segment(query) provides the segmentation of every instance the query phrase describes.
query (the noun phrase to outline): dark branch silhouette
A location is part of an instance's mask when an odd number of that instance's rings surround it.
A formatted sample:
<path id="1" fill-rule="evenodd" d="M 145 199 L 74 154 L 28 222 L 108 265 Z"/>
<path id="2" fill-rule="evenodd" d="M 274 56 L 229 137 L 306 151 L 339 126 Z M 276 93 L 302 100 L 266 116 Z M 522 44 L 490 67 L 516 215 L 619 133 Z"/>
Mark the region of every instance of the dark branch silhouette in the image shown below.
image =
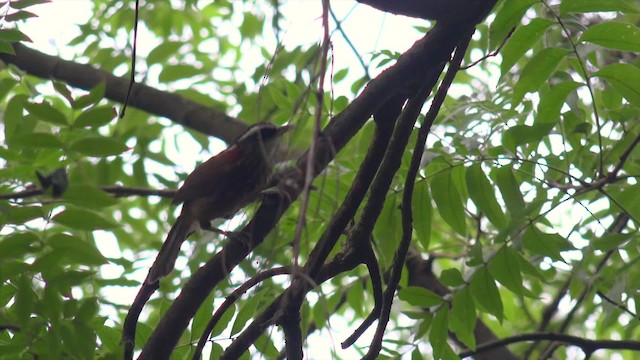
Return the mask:
<path id="1" fill-rule="evenodd" d="M 466 358 L 487 351 L 518 342 L 547 340 L 571 345 L 579 347 L 585 354 L 586 358 L 590 357 L 592 353 L 600 349 L 632 350 L 636 351 L 640 351 L 640 342 L 634 341 L 602 340 L 592 340 L 564 334 L 556 333 L 531 333 L 529 334 L 523 334 L 505 338 L 495 342 L 478 345 L 475 351 L 466 351 L 459 354 L 460 358 Z"/>
<path id="2" fill-rule="evenodd" d="M 203 133 L 217 137 L 227 142 L 231 142 L 246 129 L 246 124 L 222 112 L 189 100 L 177 94 L 161 91 L 139 83 L 133 85 L 128 105 L 152 114 L 165 117 L 175 122 Z M 129 86 L 129 79 L 120 77 L 86 64 L 81 64 L 45 54 L 25 46 L 20 43 L 13 43 L 14 55 L 0 52 L 0 60 L 8 64 L 12 64 L 31 75 L 47 79 L 57 79 L 79 89 L 90 90 L 103 81 L 106 85 L 105 98 L 121 103 L 125 101 Z"/>

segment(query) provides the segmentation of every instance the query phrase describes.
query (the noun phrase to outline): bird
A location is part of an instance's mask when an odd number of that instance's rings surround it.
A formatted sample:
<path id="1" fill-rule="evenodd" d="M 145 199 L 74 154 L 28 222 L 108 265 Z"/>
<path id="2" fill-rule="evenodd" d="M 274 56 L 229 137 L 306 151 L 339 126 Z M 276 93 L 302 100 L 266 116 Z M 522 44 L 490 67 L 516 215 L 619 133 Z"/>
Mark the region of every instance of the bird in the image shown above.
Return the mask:
<path id="1" fill-rule="evenodd" d="M 227 148 L 200 165 L 191 173 L 173 197 L 172 204 L 176 205 L 183 204 L 181 212 L 170 231 L 147 275 L 146 284 L 153 284 L 169 274 L 174 268 L 182 243 L 193 233 L 200 229 L 211 229 L 211 221 L 220 218 L 230 218 L 242 208 L 256 200 L 269 182 L 275 161 L 274 156 L 282 135 L 291 129 L 290 125 L 278 126 L 268 122 L 260 122 L 251 126 Z"/>

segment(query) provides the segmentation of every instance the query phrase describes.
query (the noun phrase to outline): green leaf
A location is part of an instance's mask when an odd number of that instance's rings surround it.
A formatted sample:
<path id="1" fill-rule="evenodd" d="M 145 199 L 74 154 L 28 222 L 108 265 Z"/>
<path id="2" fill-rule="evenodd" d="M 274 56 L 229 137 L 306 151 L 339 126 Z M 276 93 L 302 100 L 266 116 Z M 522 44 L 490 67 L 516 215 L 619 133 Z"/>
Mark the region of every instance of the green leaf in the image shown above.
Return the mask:
<path id="1" fill-rule="evenodd" d="M 489 270 L 495 279 L 512 292 L 518 295 L 523 295 L 523 290 L 522 277 L 520 267 L 520 263 L 518 260 L 514 250 L 504 245 L 489 261 Z"/>
<path id="2" fill-rule="evenodd" d="M 573 12 L 578 12 L 582 13 L 589 12 L 609 12 L 618 11 L 628 13 L 636 13 L 640 12 L 637 6 L 633 4 L 635 0 L 605 0 L 607 1 L 599 0 L 563 0 L 560 4 L 560 13 L 563 14 Z"/>
<path id="3" fill-rule="evenodd" d="M 197 334 L 202 334 L 212 315 L 214 310 L 213 304 L 214 306 L 215 294 L 213 293 L 208 296 L 208 297 L 198 309 L 196 315 L 193 317 L 191 329 L 192 333 Z"/>
<path id="4" fill-rule="evenodd" d="M 222 355 L 224 351 L 224 349 L 219 343 L 215 342 L 214 341 L 211 345 L 211 350 L 209 354 L 209 359 L 213 359 L 220 358 Z"/>
<path id="5" fill-rule="evenodd" d="M 71 327 L 74 329 L 77 344 L 77 348 L 74 348 L 74 352 L 77 354 L 77 358 L 91 359 L 95 358 L 96 348 L 96 334 L 93 328 L 88 325 L 88 322 L 82 322 L 77 320 L 72 323 Z"/>
<path id="6" fill-rule="evenodd" d="M 355 312 L 356 316 L 364 316 L 365 312 L 365 305 L 366 303 L 364 295 L 367 292 L 363 289 L 362 282 L 354 282 L 349 288 L 347 295 L 347 302 L 350 308 Z M 321 316 L 327 316 L 323 313 L 327 310 L 322 306 L 316 306 L 314 310 L 318 309 L 322 309 L 323 315 Z M 318 321 L 321 319 L 314 317 L 314 320 Z"/>
<path id="7" fill-rule="evenodd" d="M 0 307 L 4 307 L 12 300 L 16 293 L 16 289 L 15 287 L 8 284 L 2 284 L 4 285 L 0 285 Z"/>
<path id="8" fill-rule="evenodd" d="M 75 205 L 90 208 L 98 208 L 111 206 L 117 204 L 118 200 L 103 191 L 95 186 L 86 184 L 71 184 L 61 197 L 63 199 Z"/>
<path id="9" fill-rule="evenodd" d="M 291 98 L 286 95 L 279 89 L 275 86 L 267 87 L 267 92 L 270 96 L 275 104 L 278 104 L 278 108 L 283 107 L 286 109 L 293 109 L 294 103 Z"/>
<path id="10" fill-rule="evenodd" d="M 379 247 L 381 266 L 385 269 L 385 265 L 391 263 L 402 235 L 401 219 L 401 215 L 396 196 L 388 196 L 374 228 L 374 237 Z"/>
<path id="11" fill-rule="evenodd" d="M 24 104 L 24 108 L 31 114 L 41 120 L 52 124 L 59 125 L 68 125 L 68 122 L 65 116 L 57 109 L 53 107 L 47 102 L 39 103 L 30 103 L 28 102 Z"/>
<path id="12" fill-rule="evenodd" d="M 10 1 L 10 7 L 14 9 L 23 9 L 34 5 L 43 4 L 51 2 L 51 0 L 16 0 L 14 1 Z"/>
<path id="13" fill-rule="evenodd" d="M 423 357 L 419 348 L 417 347 L 412 351 L 411 356 L 411 360 L 423 360 L 426 358 L 424 357 Z"/>
<path id="14" fill-rule="evenodd" d="M 490 48 L 495 49 L 502 42 L 512 28 L 518 25 L 524 15 L 530 7 L 538 2 L 537 0 L 511 0 L 507 1 L 503 1 L 502 6 L 498 11 L 495 18 L 491 24 L 490 33 L 489 37 L 491 40 Z"/>
<path id="15" fill-rule="evenodd" d="M 570 250 L 574 249 L 573 245 L 566 239 L 558 234 L 551 234 L 542 232 L 533 226 L 530 226 L 522 236 L 523 246 L 528 250 L 535 254 L 540 255 L 547 256 L 555 260 L 565 262 L 561 255 L 562 251 Z"/>
<path id="16" fill-rule="evenodd" d="M 6 53 L 11 55 L 15 55 L 15 51 L 11 42 L 4 40 L 0 40 L 0 53 Z"/>
<path id="17" fill-rule="evenodd" d="M 70 150 L 82 153 L 82 154 L 93 157 L 104 157 L 113 155 L 117 155 L 130 149 L 123 143 L 117 139 L 98 136 L 93 136 L 82 138 L 74 142 L 70 146 Z"/>
<path id="18" fill-rule="evenodd" d="M 471 293 L 469 287 L 465 287 L 465 288 L 455 293 L 452 300 L 452 305 L 449 318 L 449 326 L 459 339 L 472 350 L 475 350 L 476 346 L 474 331 L 477 319 L 476 318 L 476 310 L 474 301 Z"/>
<path id="19" fill-rule="evenodd" d="M 480 163 L 475 163 L 466 170 L 466 181 L 469 194 L 473 202 L 481 211 L 485 213 L 488 219 L 499 228 L 503 228 L 508 225 L 508 221 L 496 199 L 494 189 L 483 171 Z"/>
<path id="20" fill-rule="evenodd" d="M 5 21 L 10 22 L 14 22 L 24 20 L 31 18 L 37 17 L 37 15 L 31 12 L 25 11 L 17 11 L 17 12 L 10 14 L 9 14 L 5 17 Z"/>
<path id="21" fill-rule="evenodd" d="M 54 216 L 52 220 L 58 223 L 75 229 L 91 231 L 101 229 L 109 229 L 118 227 L 119 225 L 111 220 L 107 219 L 102 216 L 87 210 L 69 207 L 66 210 Z"/>
<path id="22" fill-rule="evenodd" d="M 440 296 L 436 294 L 431 291 L 421 287 L 414 286 L 411 286 L 400 289 L 397 294 L 398 298 L 414 306 L 419 307 L 426 308 L 444 303 L 444 299 Z"/>
<path id="23" fill-rule="evenodd" d="M 506 205 L 513 217 L 517 217 L 525 208 L 525 203 L 522 194 L 519 189 L 519 185 L 513 174 L 511 166 L 503 166 L 494 169 L 491 174 L 495 176 L 495 181 L 499 188 Z"/>
<path id="24" fill-rule="evenodd" d="M 264 289 L 253 295 L 249 297 L 241 306 L 240 310 L 238 312 L 230 333 L 232 336 L 240 332 L 248 321 L 251 320 L 254 315 L 260 312 L 260 306 L 269 290 Z"/>
<path id="25" fill-rule="evenodd" d="M 445 286 L 452 287 L 457 287 L 463 285 L 465 282 L 459 270 L 455 268 L 449 268 L 451 269 L 446 269 L 442 271 L 440 275 L 440 279 Z"/>
<path id="26" fill-rule="evenodd" d="M 558 66 L 560 62 L 571 51 L 564 49 L 551 47 L 543 49 L 535 54 L 529 61 L 524 68 L 513 90 L 512 108 L 515 108 L 522 100 L 525 94 L 529 92 L 535 92 L 546 82 Z"/>
<path id="27" fill-rule="evenodd" d="M 611 49 L 625 51 L 640 52 L 640 28 L 632 24 L 612 21 L 608 21 L 594 25 L 585 30 L 580 39 L 580 41 L 589 42 Z"/>
<path id="28" fill-rule="evenodd" d="M 20 277 L 17 284 L 17 291 L 13 308 L 15 309 L 17 321 L 21 327 L 27 329 L 28 322 L 32 312 L 34 310 L 37 296 L 33 290 L 32 278 L 29 273 L 23 273 Z"/>
<path id="29" fill-rule="evenodd" d="M 50 236 L 46 241 L 47 244 L 52 247 L 55 252 L 60 255 L 76 264 L 93 265 L 100 265 L 108 263 L 107 260 L 94 245 L 77 237 L 61 233 Z"/>
<path id="30" fill-rule="evenodd" d="M 546 136 L 552 130 L 555 124 L 551 123 L 537 123 L 532 126 L 522 125 L 516 125 L 511 127 L 502 133 L 502 140 L 504 147 L 514 153 L 516 153 L 518 146 L 527 145 L 531 145 L 534 149 L 544 136 Z"/>
<path id="31" fill-rule="evenodd" d="M 150 51 L 147 57 L 147 63 L 149 66 L 155 64 L 164 63 L 168 60 L 170 56 L 178 52 L 178 50 L 186 43 L 182 42 L 170 41 L 166 41 L 159 44 L 159 45 Z"/>
<path id="32" fill-rule="evenodd" d="M 279 351 L 275 346 L 272 340 L 269 336 L 262 334 L 254 343 L 256 349 L 259 349 L 260 353 L 264 355 L 263 358 L 269 359 L 274 359 L 279 357 Z"/>
<path id="33" fill-rule="evenodd" d="M 197 68 L 192 65 L 182 64 L 177 64 L 175 65 L 165 65 L 158 78 L 159 81 L 164 83 L 171 82 L 179 80 L 186 79 L 199 75 L 204 75 L 206 72 L 202 69 Z"/>
<path id="34" fill-rule="evenodd" d="M 504 314 L 503 313 L 503 305 L 498 288 L 493 277 L 489 272 L 486 267 L 482 266 L 476 271 L 471 280 L 470 288 L 473 295 L 477 302 L 497 318 L 499 322 L 502 322 Z"/>
<path id="35" fill-rule="evenodd" d="M 561 109 L 565 102 L 568 95 L 574 90 L 583 85 L 583 84 L 571 81 L 563 82 L 551 88 L 552 90 L 542 93 L 537 111 L 537 115 L 535 120 L 536 124 L 551 123 L 556 124 L 559 119 Z"/>
<path id="36" fill-rule="evenodd" d="M 555 21 L 549 19 L 535 18 L 529 24 L 517 28 L 511 37 L 500 52 L 503 58 L 501 65 L 501 77 L 508 72 L 527 51 L 531 50 L 533 46 L 541 37 L 551 25 L 555 24 Z"/>
<path id="37" fill-rule="evenodd" d="M 74 101 L 73 96 L 70 89 L 67 86 L 67 85 L 62 82 L 56 81 L 52 81 L 53 86 L 57 93 L 58 93 L 66 99 L 70 105 L 73 105 Z"/>
<path id="38" fill-rule="evenodd" d="M 634 237 L 632 233 L 621 234 L 617 234 L 607 234 L 595 240 L 591 243 L 594 249 L 605 251 L 609 251 L 617 248 L 631 238 Z"/>
<path id="39" fill-rule="evenodd" d="M 2 101 L 5 97 L 18 83 L 15 79 L 11 78 L 7 78 L 3 79 L 0 79 L 0 101 Z"/>
<path id="40" fill-rule="evenodd" d="M 109 352 L 116 353 L 120 349 L 121 339 L 121 333 L 119 329 L 110 327 L 106 325 L 101 326 L 96 326 L 95 330 L 97 335 L 100 339 L 100 343 L 104 345 Z"/>
<path id="41" fill-rule="evenodd" d="M 32 148 L 54 148 L 58 149 L 64 146 L 57 136 L 47 133 L 31 133 L 29 134 L 25 134 L 18 136 L 13 139 L 13 143 L 17 146 Z"/>
<path id="42" fill-rule="evenodd" d="M 39 238 L 34 232 L 18 232 L 3 236 L 0 240 L 0 259 L 20 259 L 25 255 L 32 252 L 36 249 L 39 242 Z"/>
<path id="43" fill-rule="evenodd" d="M 3 116 L 4 129 L 5 139 L 12 140 L 24 117 L 23 113 L 24 107 L 25 102 L 26 104 L 27 98 L 25 95 L 17 95 L 10 98 L 6 104 Z"/>
<path id="44" fill-rule="evenodd" d="M 86 323 L 88 323 L 94 319 L 98 314 L 99 310 L 99 305 L 96 297 L 88 297 L 81 300 L 78 308 L 75 314 L 74 320 Z"/>
<path id="45" fill-rule="evenodd" d="M 31 220 L 43 217 L 44 212 L 41 206 L 27 206 L 19 205 L 17 206 L 3 206 L 0 210 L 0 218 L 3 224 L 17 224 L 22 225 Z"/>
<path id="46" fill-rule="evenodd" d="M 0 29 L 0 41 L 13 42 L 17 42 L 24 41 L 33 42 L 30 38 L 20 31 L 16 29 Z"/>
<path id="47" fill-rule="evenodd" d="M 446 350 L 445 349 L 449 346 L 447 342 L 449 322 L 448 317 L 448 309 L 445 305 L 437 311 L 431 324 L 431 327 L 429 333 L 429 342 L 433 349 L 433 359 L 441 359 Z"/>
<path id="48" fill-rule="evenodd" d="M 86 110 L 77 117 L 74 123 L 74 126 L 81 127 L 89 126 L 92 127 L 97 127 L 105 125 L 111 122 L 117 115 L 117 111 L 111 106 L 97 106 Z"/>
<path id="49" fill-rule="evenodd" d="M 640 107 L 640 69 L 630 64 L 612 64 L 598 71 L 593 75 L 606 79 L 617 90 L 632 104 L 637 107 Z"/>
<path id="50" fill-rule="evenodd" d="M 450 171 L 443 171 L 434 176 L 431 183 L 431 192 L 438 209 L 440 215 L 455 231 L 462 235 L 466 235 L 466 224 L 464 210 L 460 194 L 454 184 Z"/>
<path id="51" fill-rule="evenodd" d="M 100 101 L 104 97 L 106 89 L 106 85 L 105 81 L 102 81 L 93 88 L 90 91 L 87 95 L 84 95 L 76 99 L 72 106 L 73 109 L 80 109 L 96 103 Z"/>
<path id="52" fill-rule="evenodd" d="M 615 203 L 611 202 L 611 210 L 616 212 L 623 211 L 629 215 L 633 219 L 636 224 L 640 222 L 640 186 L 634 185 L 635 186 L 624 187 L 610 190 L 609 194 Z"/>
<path id="53" fill-rule="evenodd" d="M 343 68 L 345 69 L 338 70 L 333 76 L 333 82 L 334 84 L 339 82 L 345 79 L 348 73 L 349 69 L 350 68 Z"/>
<path id="54" fill-rule="evenodd" d="M 427 182 L 425 180 L 416 182 L 412 200 L 413 222 L 413 227 L 419 240 L 423 250 L 428 251 L 429 247 L 431 235 L 431 228 L 433 212 L 429 190 Z"/>

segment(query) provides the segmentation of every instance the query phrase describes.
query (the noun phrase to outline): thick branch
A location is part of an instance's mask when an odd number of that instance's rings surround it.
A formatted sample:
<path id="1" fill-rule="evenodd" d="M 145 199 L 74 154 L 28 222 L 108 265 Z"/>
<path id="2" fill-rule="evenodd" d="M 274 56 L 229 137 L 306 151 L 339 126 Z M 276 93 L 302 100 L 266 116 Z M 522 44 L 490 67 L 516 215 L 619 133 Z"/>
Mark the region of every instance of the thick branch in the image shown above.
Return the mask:
<path id="1" fill-rule="evenodd" d="M 207 324 L 202 334 L 194 352 L 192 359 L 197 360 L 201 358 L 202 351 L 211 333 L 227 310 L 245 293 L 254 286 L 267 279 L 279 275 L 290 274 L 291 270 L 290 267 L 280 267 L 263 271 L 248 280 L 226 297 L 224 302 L 215 312 Z"/>
<path id="2" fill-rule="evenodd" d="M 473 22 L 479 14 L 484 14 L 482 11 L 485 1 L 481 0 L 396 0 L 392 1 L 386 0 L 356 0 L 359 2 L 370 6 L 382 11 L 394 14 L 425 19 L 442 21 Z M 491 0 L 487 2 L 494 2 Z"/>
<path id="3" fill-rule="evenodd" d="M 168 358 L 173 348 L 199 307 L 216 285 L 265 238 L 278 221 L 281 215 L 298 196 L 304 183 L 307 156 L 305 153 L 279 186 L 281 197 L 269 196 L 259 208 L 253 220 L 236 236 L 232 237 L 225 247 L 202 267 L 185 286 L 154 331 L 141 355 L 141 359 L 161 359 Z M 317 143 L 317 156 L 315 160 L 314 177 L 318 175 L 362 126 L 368 118 L 390 98 L 405 90 L 409 86 L 414 86 L 416 79 L 424 79 L 425 73 L 432 71 L 435 66 L 447 60 L 462 34 L 460 26 L 448 26 L 438 24 L 422 39 L 415 43 L 413 47 L 399 58 L 396 64 L 386 70 L 370 83 L 360 95 L 342 112 L 332 119 L 323 132 Z"/>
<path id="4" fill-rule="evenodd" d="M 189 100 L 179 95 L 161 91 L 145 85 L 136 83 L 133 87 L 129 101 L 129 105 L 155 115 L 165 117 L 175 122 L 203 133 L 217 137 L 227 142 L 232 142 L 247 127 L 244 123 L 222 112 Z M 90 65 L 76 63 L 45 54 L 27 47 L 19 43 L 13 43 L 15 55 L 0 52 L 0 59 L 6 63 L 13 64 L 27 73 L 36 76 L 47 79 L 55 79 L 84 90 L 89 90 L 104 81 L 106 85 L 105 98 L 122 103 L 126 96 L 129 84 L 129 79 L 115 76 L 105 71 L 97 69 Z"/>
<path id="5" fill-rule="evenodd" d="M 410 99 L 398 120 L 387 152 L 371 187 L 370 195 L 361 217 L 354 231 L 351 239 L 356 245 L 363 241 L 369 241 L 371 233 L 384 205 L 389 189 L 394 177 L 401 165 L 402 157 L 419 114 L 424 104 L 444 67 L 444 63 L 434 69 L 418 94 Z M 368 352 L 362 359 L 375 359 L 380 351 L 384 329 L 378 328 Z M 385 308 L 391 308 L 385 303 L 388 299 L 386 292 L 382 302 L 381 315 Z M 403 222 L 403 234 L 406 234 L 406 228 Z M 390 241 L 388 238 L 381 241 Z"/>
<path id="6" fill-rule="evenodd" d="M 459 69 L 474 31 L 470 29 L 464 36 L 456 50 L 455 55 L 443 80 L 433 100 L 430 108 L 421 127 L 414 147 L 410 166 L 406 177 L 401 206 L 402 222 L 402 237 L 394 258 L 390 278 L 383 299 L 377 328 L 372 342 L 369 351 L 364 358 L 373 359 L 377 357 L 382 347 L 382 342 L 389 319 L 394 296 L 398 286 L 412 238 L 413 224 L 412 203 L 415 180 L 420 168 L 421 159 L 429 132 L 445 99 L 451 84 Z M 427 88 L 417 97 L 417 101 L 414 112 L 416 119 L 432 87 L 430 83 Z M 399 162 L 402 155 L 400 153 Z"/>
<path id="7" fill-rule="evenodd" d="M 273 324 L 274 319 L 278 318 L 278 313 L 283 311 L 283 305 L 292 292 L 290 287 L 286 292 L 277 297 L 262 313 L 254 317 L 253 321 L 234 341 L 225 351 L 220 359 L 237 359 L 248 349 L 265 330 L 268 327 Z M 312 279 L 317 287 L 325 281 L 345 272 L 352 270 L 360 263 L 361 253 L 355 249 L 351 247 L 345 249 L 334 257 L 331 261 L 323 266 L 316 278 Z"/>

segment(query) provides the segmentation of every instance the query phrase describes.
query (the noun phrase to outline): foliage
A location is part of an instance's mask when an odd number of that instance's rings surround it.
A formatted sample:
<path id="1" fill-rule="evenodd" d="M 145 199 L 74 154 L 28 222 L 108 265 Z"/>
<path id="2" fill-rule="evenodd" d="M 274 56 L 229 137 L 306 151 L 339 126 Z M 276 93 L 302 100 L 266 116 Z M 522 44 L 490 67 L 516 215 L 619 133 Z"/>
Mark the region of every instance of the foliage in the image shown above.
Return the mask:
<path id="1" fill-rule="evenodd" d="M 413 252 L 431 260 L 421 275 L 407 263 L 381 355 L 408 358 L 454 358 L 463 351 L 484 345 L 474 333 L 479 318 L 498 338 L 534 332 L 559 332 L 585 338 L 634 340 L 639 338 L 640 269 L 639 265 L 640 176 L 640 60 L 639 6 L 632 1 L 563 1 L 503 0 L 485 23 L 480 25 L 464 61 L 468 64 L 499 48 L 500 57 L 488 57 L 458 75 L 432 128 L 413 196 Z M 121 358 L 121 326 L 135 292 L 175 216 L 169 200 L 152 196 L 116 197 L 110 188 L 176 189 L 193 166 L 176 154 L 191 145 L 202 162 L 218 142 L 202 134 L 130 106 L 124 119 L 117 116 L 120 105 L 106 99 L 107 83 L 84 92 L 62 81 L 41 79 L 8 63 L 0 71 L 0 115 L 3 131 L 0 215 L 0 358 Z M 321 49 L 315 44 L 273 47 L 272 42 L 285 34 L 287 22 L 272 1 L 188 2 L 145 2 L 139 18 L 152 49 L 137 57 L 137 80 L 252 123 L 261 120 L 296 123 L 296 133 L 290 140 L 291 160 L 311 145 Z M 326 347 L 325 336 L 337 330 L 330 323 L 348 323 L 350 332 L 374 309 L 373 282 L 364 266 L 333 277 L 308 295 L 299 315 L 303 334 Z M 129 1 L 93 1 L 92 15 L 69 45 L 76 58 L 118 75 L 129 73 L 134 12 Z M 173 356 L 190 356 L 213 311 L 242 283 L 265 269 L 291 265 L 296 251 L 291 245 L 301 209 L 299 200 L 289 208 L 272 233 L 209 297 L 184 335 Z M 303 264 L 350 188 L 372 138 L 375 126 L 370 120 L 313 184 L 298 259 Z M 226 243 L 217 235 L 204 233 L 193 236 L 173 274 L 161 282 L 160 295 L 149 302 L 138 329 L 136 343 L 142 347 L 187 278 Z M 232 305 L 211 334 L 210 357 L 214 358 L 290 285 L 286 277 L 267 279 Z M 372 233 L 381 273 L 389 272 L 402 234 L 401 198 L 412 152 L 407 150 Z M 370 56 L 381 67 L 333 69 L 330 87 L 325 89 L 322 125 L 345 108 L 362 89 L 368 73 L 394 63 L 400 54 L 384 49 Z M 29 42 L 21 27 L 41 1 L 22 0 L 1 3 L 0 53 L 13 53 L 12 42 Z M 519 357 L 555 353 L 558 358 L 577 357 L 573 347 L 554 348 L 547 341 L 514 344 L 508 349 Z M 58 197 L 46 191 L 27 195 L 39 187 L 36 171 L 46 175 L 62 167 L 68 174 L 68 188 Z M 250 351 L 257 357 L 276 358 L 284 343 L 275 329 L 265 333 Z M 362 337 L 349 354 L 333 348 L 335 358 L 364 352 L 370 343 Z M 248 222 L 253 207 L 223 226 L 230 230 Z M 626 360 L 638 355 L 630 351 L 600 350 L 593 355 L 608 358 L 615 352 Z M 429 288 L 414 281 L 416 276 L 437 279 L 440 287 Z"/>

